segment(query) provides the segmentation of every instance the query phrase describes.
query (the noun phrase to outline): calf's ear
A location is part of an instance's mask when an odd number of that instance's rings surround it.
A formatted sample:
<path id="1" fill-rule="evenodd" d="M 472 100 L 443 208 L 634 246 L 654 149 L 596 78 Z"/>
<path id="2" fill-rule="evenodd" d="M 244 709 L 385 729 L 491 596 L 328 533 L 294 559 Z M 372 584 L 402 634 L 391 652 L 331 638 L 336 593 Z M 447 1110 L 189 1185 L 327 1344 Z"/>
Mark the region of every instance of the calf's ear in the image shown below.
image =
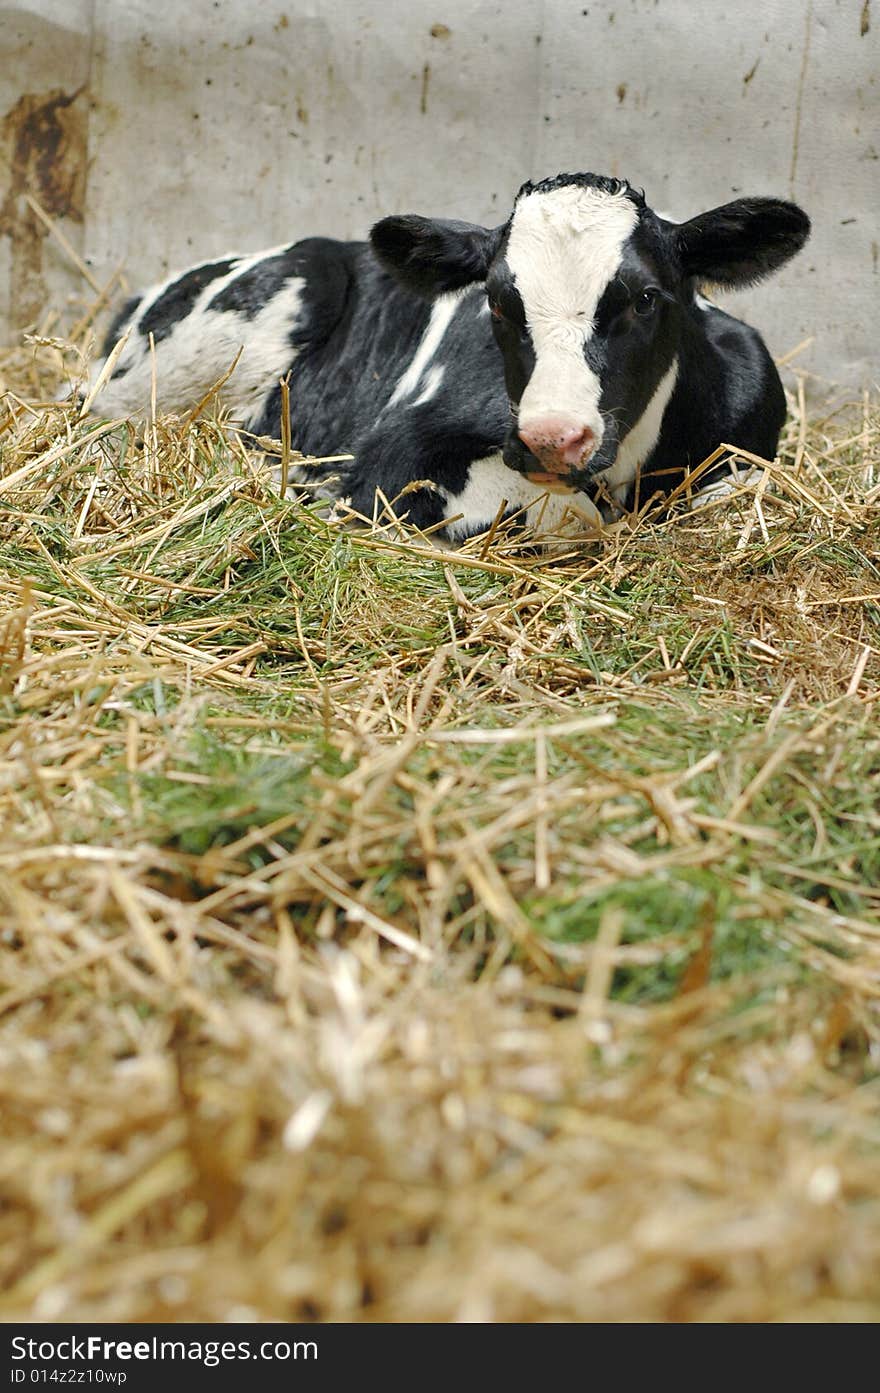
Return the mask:
<path id="1" fill-rule="evenodd" d="M 415 215 L 385 217 L 372 228 L 369 241 L 380 264 L 402 284 L 419 295 L 429 298 L 485 279 L 499 244 L 501 229 L 491 230 L 464 222 L 430 219 Z"/>
<path id="2" fill-rule="evenodd" d="M 796 204 L 771 198 L 754 197 L 738 200 L 699 215 L 675 228 L 674 237 L 680 263 L 685 274 L 701 280 L 732 288 L 753 284 L 778 269 L 801 249 L 810 234 L 810 219 Z"/>

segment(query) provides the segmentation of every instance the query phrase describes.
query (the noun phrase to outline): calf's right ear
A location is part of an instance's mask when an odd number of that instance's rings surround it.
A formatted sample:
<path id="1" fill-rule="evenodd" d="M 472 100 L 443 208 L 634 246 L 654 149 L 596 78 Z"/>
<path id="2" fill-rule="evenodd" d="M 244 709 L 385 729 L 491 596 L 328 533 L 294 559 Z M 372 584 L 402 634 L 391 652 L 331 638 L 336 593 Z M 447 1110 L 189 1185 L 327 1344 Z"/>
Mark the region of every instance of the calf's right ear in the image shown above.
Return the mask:
<path id="1" fill-rule="evenodd" d="M 412 214 L 386 217 L 371 228 L 370 241 L 374 252 L 381 265 L 402 284 L 419 295 L 429 298 L 485 279 L 500 242 L 502 228 L 492 230 L 460 221 L 431 219 Z"/>

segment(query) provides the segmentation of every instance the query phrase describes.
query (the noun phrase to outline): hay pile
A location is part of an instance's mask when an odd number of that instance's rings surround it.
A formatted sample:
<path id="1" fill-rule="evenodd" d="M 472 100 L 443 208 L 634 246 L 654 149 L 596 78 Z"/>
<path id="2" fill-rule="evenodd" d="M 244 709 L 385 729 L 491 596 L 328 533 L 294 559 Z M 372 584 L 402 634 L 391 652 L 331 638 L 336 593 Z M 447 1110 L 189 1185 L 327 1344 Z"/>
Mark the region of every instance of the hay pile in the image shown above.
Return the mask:
<path id="1" fill-rule="evenodd" d="M 858 1320 L 880 1315 L 880 741 L 875 710 L 880 672 L 880 419 L 869 401 L 809 420 L 800 394 L 778 471 L 702 514 L 619 526 L 597 547 L 550 562 L 519 553 L 509 538 L 447 554 L 383 528 L 357 534 L 273 493 L 265 466 L 211 410 L 192 423 L 158 420 L 143 435 L 49 403 L 66 349 L 45 338 L 0 362 L 0 1110 L 0 1312 L 5 1319 L 124 1320 Z"/>

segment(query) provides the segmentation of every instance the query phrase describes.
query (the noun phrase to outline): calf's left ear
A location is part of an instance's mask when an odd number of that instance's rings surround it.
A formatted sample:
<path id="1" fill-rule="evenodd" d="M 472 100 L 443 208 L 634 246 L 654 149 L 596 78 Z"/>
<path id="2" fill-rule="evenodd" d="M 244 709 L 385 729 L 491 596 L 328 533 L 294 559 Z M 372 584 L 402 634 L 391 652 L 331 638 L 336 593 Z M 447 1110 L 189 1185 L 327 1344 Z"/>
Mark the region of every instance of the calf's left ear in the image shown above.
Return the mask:
<path id="1" fill-rule="evenodd" d="M 678 226 L 675 231 L 675 241 L 680 263 L 685 274 L 701 280 L 732 288 L 745 286 L 759 281 L 779 268 L 801 249 L 809 236 L 810 221 L 806 214 L 793 203 L 770 198 L 755 197 L 738 200 L 704 213 Z"/>
<path id="2" fill-rule="evenodd" d="M 388 216 L 375 224 L 369 236 L 372 248 L 381 265 L 401 283 L 416 293 L 429 298 L 485 279 L 499 244 L 501 229 L 491 230 L 460 221 L 430 219 L 415 215 Z"/>

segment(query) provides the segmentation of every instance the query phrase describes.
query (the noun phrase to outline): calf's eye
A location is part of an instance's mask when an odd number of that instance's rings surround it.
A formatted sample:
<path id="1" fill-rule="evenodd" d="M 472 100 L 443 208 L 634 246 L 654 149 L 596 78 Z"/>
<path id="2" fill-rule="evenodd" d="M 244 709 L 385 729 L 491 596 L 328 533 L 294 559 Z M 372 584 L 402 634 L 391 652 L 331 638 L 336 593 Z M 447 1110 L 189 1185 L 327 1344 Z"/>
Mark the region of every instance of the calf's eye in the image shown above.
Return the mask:
<path id="1" fill-rule="evenodd" d="M 500 308 L 498 305 L 490 302 L 489 306 L 491 315 L 496 320 L 502 320 L 504 317 Z"/>
<path id="2" fill-rule="evenodd" d="M 647 287 L 636 296 L 633 306 L 636 314 L 644 317 L 652 313 L 656 306 L 660 292 L 656 287 Z"/>

